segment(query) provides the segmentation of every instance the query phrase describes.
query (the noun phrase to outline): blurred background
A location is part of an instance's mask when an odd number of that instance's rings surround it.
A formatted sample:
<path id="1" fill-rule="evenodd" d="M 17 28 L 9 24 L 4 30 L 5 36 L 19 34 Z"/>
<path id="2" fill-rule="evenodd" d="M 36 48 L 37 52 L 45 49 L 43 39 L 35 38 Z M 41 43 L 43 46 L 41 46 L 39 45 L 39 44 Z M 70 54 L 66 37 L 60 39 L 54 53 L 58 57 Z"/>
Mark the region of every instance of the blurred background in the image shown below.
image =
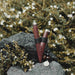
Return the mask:
<path id="1" fill-rule="evenodd" d="M 73 0 L 0 0 L 0 40 L 3 40 L 1 39 L 6 38 L 17 33 L 22 32 L 29 33 L 33 33 L 33 20 L 36 20 L 39 30 L 40 37 L 41 36 L 42 36 L 45 29 L 49 29 L 50 31 L 50 35 L 48 37 L 48 45 L 51 51 L 58 57 L 58 61 L 62 66 L 66 72 L 67 75 L 75 75 L 75 1 Z"/>

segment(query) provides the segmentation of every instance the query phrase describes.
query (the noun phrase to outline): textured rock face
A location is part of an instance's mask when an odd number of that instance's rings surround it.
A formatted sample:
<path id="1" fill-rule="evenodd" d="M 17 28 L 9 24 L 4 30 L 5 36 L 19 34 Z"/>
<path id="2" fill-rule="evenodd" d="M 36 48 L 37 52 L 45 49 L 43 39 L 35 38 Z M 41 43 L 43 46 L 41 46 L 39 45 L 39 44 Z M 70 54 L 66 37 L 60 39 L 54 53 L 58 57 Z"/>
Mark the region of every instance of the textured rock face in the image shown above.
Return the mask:
<path id="1" fill-rule="evenodd" d="M 0 48 L 4 47 L 4 44 L 12 43 L 12 41 L 16 41 L 18 44 L 19 45 L 25 48 L 29 54 L 30 59 L 34 58 L 32 59 L 36 61 L 37 61 L 38 58 L 37 57 L 36 47 L 35 44 L 34 35 L 29 33 L 20 32 L 20 33 L 13 35 L 8 38 L 4 39 L 1 41 L 0 42 Z M 50 57 L 51 58 L 56 60 L 57 59 L 55 55 L 50 51 L 50 55 L 49 53 Z M 48 47 L 48 46 L 46 44 L 45 51 L 50 49 Z M 32 57 L 31 58 L 31 56 L 32 56 Z"/>
<path id="2" fill-rule="evenodd" d="M 0 42 L 0 49 L 6 46 L 4 45 L 10 43 L 11 42 L 7 39 L 2 39 Z"/>
<path id="3" fill-rule="evenodd" d="M 34 39 L 34 35 L 33 34 L 21 32 L 21 33 L 16 34 L 8 38 L 10 42 L 11 41 L 12 42 L 13 41 L 17 41 L 18 43 L 18 45 L 20 45 L 24 47 L 28 50 L 33 50 L 31 51 L 35 50 L 36 51 L 35 43 Z"/>
<path id="4" fill-rule="evenodd" d="M 50 59 L 52 62 L 50 62 L 49 66 L 44 66 L 43 63 L 39 63 L 35 64 L 35 66 L 36 67 L 32 68 L 32 70 L 25 73 L 23 70 L 17 67 L 12 67 L 8 70 L 7 75 L 65 75 L 63 69 L 60 64 Z M 18 44 L 19 45 L 25 48 L 29 54 L 30 59 L 34 59 L 35 61 L 33 62 L 37 62 L 38 61 L 36 49 L 34 37 L 34 35 L 32 34 L 22 32 L 17 34 L 10 36 L 12 37 L 6 38 L 0 41 L 0 49 L 6 46 L 3 45 L 11 43 L 12 44 L 14 43 L 11 41 L 16 41 Z M 47 44 L 45 49 L 46 53 L 48 50 L 50 57 L 50 58 L 57 59 L 55 55 L 52 53 L 51 52 L 48 47 Z"/>
<path id="5" fill-rule="evenodd" d="M 39 63 L 35 64 L 35 67 L 31 69 L 33 70 L 26 72 L 26 73 L 21 70 L 20 68 L 12 67 L 8 70 L 7 75 L 65 75 L 64 71 L 63 70 L 63 69 L 60 64 L 54 61 L 53 61 L 48 65 L 50 66 L 44 66 L 43 63 Z"/>

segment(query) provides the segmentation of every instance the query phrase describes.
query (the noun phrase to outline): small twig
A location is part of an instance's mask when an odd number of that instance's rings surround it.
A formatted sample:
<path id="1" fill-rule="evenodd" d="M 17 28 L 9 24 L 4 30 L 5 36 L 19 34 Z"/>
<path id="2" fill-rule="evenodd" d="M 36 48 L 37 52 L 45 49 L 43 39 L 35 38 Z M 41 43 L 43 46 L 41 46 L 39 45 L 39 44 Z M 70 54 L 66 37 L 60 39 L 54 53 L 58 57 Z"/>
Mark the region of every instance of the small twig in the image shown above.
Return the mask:
<path id="1" fill-rule="evenodd" d="M 43 0 L 43 8 L 42 9 L 46 8 L 45 7 L 45 0 Z"/>

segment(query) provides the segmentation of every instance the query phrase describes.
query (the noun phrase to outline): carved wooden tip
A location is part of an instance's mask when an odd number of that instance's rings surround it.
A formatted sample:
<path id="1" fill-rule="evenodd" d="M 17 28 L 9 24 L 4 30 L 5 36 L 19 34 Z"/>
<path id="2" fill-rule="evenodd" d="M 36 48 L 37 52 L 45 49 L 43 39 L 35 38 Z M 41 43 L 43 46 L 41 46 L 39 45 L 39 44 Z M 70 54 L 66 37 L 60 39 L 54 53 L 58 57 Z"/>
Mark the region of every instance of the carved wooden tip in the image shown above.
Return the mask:
<path id="1" fill-rule="evenodd" d="M 44 30 L 47 32 L 50 32 L 50 30 L 48 29 Z"/>
<path id="2" fill-rule="evenodd" d="M 35 20 L 33 20 L 33 25 L 37 25 L 37 24 Z"/>

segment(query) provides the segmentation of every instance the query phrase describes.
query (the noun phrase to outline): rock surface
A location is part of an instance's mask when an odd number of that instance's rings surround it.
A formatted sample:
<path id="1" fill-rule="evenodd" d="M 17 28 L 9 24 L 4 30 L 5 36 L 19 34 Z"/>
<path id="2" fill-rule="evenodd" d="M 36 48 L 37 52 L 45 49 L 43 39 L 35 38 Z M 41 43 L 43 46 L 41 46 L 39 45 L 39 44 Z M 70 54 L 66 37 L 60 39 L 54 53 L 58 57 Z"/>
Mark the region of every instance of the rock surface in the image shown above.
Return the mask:
<path id="1" fill-rule="evenodd" d="M 27 33 L 21 32 L 19 33 L 18 33 L 9 37 L 10 38 L 6 38 L 0 41 L 0 49 L 4 47 L 4 44 L 13 43 L 11 42 L 16 41 L 18 44 L 19 45 L 25 48 L 29 54 L 30 59 L 34 58 L 32 59 L 37 61 L 38 58 L 37 57 L 36 46 L 35 45 L 34 34 Z M 50 58 L 51 58 L 56 60 L 57 58 L 50 50 Z M 48 47 L 48 46 L 46 44 L 45 51 L 50 49 Z M 32 56 L 32 57 L 31 58 L 31 56 Z"/>
<path id="2" fill-rule="evenodd" d="M 7 38 L 10 39 L 8 40 L 12 42 L 13 41 L 17 41 L 18 45 L 20 45 L 24 47 L 28 50 L 33 50 L 31 51 L 35 50 L 36 51 L 35 43 L 34 39 L 34 35 L 33 34 L 21 32 L 21 33 L 16 34 L 11 36 L 12 37 Z"/>
<path id="3" fill-rule="evenodd" d="M 34 68 L 32 68 L 32 70 L 25 73 L 23 70 L 17 67 L 12 67 L 8 70 L 7 75 L 65 75 L 64 71 L 63 70 L 63 69 L 60 64 L 55 61 L 54 61 L 50 59 L 51 61 L 49 65 L 50 66 L 44 66 L 43 63 L 36 63 Z M 5 47 L 5 44 L 9 44 L 12 43 L 10 44 L 14 43 L 11 41 L 16 41 L 18 44 L 19 45 L 25 48 L 29 54 L 30 59 L 35 59 L 33 60 L 38 61 L 36 49 L 35 43 L 34 36 L 33 34 L 21 32 L 21 33 L 16 34 L 11 36 L 8 38 L 6 38 L 0 41 L 0 49 Z M 47 45 L 46 44 L 45 50 L 46 52 L 49 51 L 50 58 L 55 59 L 57 59 L 57 57 L 52 53 Z"/>
<path id="4" fill-rule="evenodd" d="M 34 69 L 33 67 L 31 71 L 25 72 L 21 70 L 21 69 L 16 67 L 12 67 L 8 70 L 7 75 L 65 75 L 65 71 L 64 73 L 63 69 L 60 64 L 54 61 L 53 61 L 48 65 L 50 66 L 44 66 L 43 63 L 39 63 L 35 64 L 35 65 Z"/>
<path id="5" fill-rule="evenodd" d="M 6 44 L 10 43 L 9 39 L 5 38 L 6 39 L 2 39 L 0 42 L 0 49 L 5 47 L 5 43 Z"/>

